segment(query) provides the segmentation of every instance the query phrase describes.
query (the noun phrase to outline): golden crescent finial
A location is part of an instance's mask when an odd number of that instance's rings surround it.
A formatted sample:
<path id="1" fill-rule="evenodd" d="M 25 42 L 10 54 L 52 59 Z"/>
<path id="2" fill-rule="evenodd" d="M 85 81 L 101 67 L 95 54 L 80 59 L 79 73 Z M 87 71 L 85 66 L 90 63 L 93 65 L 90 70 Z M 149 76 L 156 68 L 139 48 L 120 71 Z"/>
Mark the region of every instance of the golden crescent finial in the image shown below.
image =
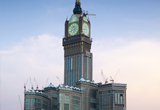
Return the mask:
<path id="1" fill-rule="evenodd" d="M 77 4 L 79 2 L 80 4 L 80 0 L 76 0 Z"/>

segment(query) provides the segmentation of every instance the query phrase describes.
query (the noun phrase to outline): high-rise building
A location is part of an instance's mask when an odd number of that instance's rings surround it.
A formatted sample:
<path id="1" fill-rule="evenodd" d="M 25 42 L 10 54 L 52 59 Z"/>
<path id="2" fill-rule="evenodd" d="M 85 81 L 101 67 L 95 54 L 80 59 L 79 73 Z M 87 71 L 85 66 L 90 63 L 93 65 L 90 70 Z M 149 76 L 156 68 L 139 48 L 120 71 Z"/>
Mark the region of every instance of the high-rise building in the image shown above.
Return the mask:
<path id="1" fill-rule="evenodd" d="M 82 13 L 81 4 L 80 0 L 76 0 L 75 7 L 73 11 L 73 15 L 69 18 L 71 19 L 66 19 L 65 24 L 65 35 L 63 39 L 64 55 L 64 84 L 58 85 L 60 86 L 56 87 L 50 83 L 50 85 L 46 87 L 42 90 L 38 90 L 38 87 L 35 91 L 33 88 L 30 90 L 26 91 L 26 86 L 24 86 L 25 90 L 24 106 L 24 110 L 126 110 L 126 84 L 113 83 L 108 83 L 106 82 L 105 84 L 99 83 L 95 83 L 92 79 L 92 53 L 90 52 L 92 40 L 90 34 L 90 21 L 86 16 L 88 15 L 84 13 Z"/>
<path id="2" fill-rule="evenodd" d="M 71 86 L 75 86 L 75 82 L 76 82 L 81 78 L 87 79 L 92 81 L 92 53 L 90 52 L 91 46 L 92 41 L 90 37 L 90 22 L 88 18 L 87 18 L 85 14 L 82 14 L 82 12 L 80 0 L 76 0 L 75 9 L 74 7 L 73 14 L 70 19 L 66 19 L 65 26 L 65 37 L 63 38 L 64 54 L 64 76 L 64 84 L 67 85 Z"/>

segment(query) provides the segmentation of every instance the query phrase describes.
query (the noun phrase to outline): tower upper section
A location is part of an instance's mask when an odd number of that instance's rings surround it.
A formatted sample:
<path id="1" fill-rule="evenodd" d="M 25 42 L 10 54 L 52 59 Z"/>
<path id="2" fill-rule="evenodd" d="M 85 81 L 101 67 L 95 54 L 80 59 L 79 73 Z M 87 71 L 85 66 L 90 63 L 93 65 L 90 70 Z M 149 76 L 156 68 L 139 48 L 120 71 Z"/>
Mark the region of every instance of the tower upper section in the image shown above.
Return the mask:
<path id="1" fill-rule="evenodd" d="M 65 52 L 65 57 L 70 56 L 77 54 L 86 54 L 86 50 L 88 52 L 90 52 L 92 40 L 91 41 L 90 34 L 91 33 L 90 30 L 91 30 L 90 27 L 90 21 L 86 16 L 85 14 L 82 14 L 81 9 L 81 5 L 80 0 L 76 0 L 74 11 L 76 12 L 68 19 L 67 17 L 65 24 L 65 34 L 63 40 L 63 44 Z M 78 46 L 80 46 L 81 47 L 76 47 L 79 45 L 77 44 L 82 44 Z M 75 50 L 73 52 L 70 50 Z M 74 49 L 73 48 L 74 46 Z"/>
<path id="2" fill-rule="evenodd" d="M 67 17 L 65 24 L 65 38 L 73 37 L 81 35 L 86 37 L 89 38 L 90 38 L 90 21 L 86 16 L 85 14 L 82 14 L 82 12 L 80 0 L 76 0 L 75 7 L 73 10 L 73 15 L 68 19 Z"/>
<path id="3" fill-rule="evenodd" d="M 82 12 L 80 0 L 76 0 L 75 7 L 73 10 L 73 13 L 76 14 L 82 14 Z"/>
<path id="4" fill-rule="evenodd" d="M 87 17 L 80 14 L 73 14 L 68 21 L 68 18 L 65 23 L 65 38 L 79 35 L 83 35 L 89 38 L 90 36 L 90 22 L 88 18 Z"/>

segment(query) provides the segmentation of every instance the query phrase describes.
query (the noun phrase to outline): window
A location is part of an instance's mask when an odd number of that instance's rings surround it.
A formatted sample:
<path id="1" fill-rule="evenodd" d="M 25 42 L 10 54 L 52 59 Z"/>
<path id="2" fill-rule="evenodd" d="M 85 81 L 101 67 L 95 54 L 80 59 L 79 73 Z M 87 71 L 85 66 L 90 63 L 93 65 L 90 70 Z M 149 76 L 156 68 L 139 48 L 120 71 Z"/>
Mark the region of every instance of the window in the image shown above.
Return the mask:
<path id="1" fill-rule="evenodd" d="M 80 105 L 80 101 L 78 100 L 76 100 L 72 99 L 72 104 Z"/>
<path id="2" fill-rule="evenodd" d="M 69 105 L 70 104 L 64 104 L 64 110 L 70 110 Z"/>
<path id="3" fill-rule="evenodd" d="M 113 90 L 109 90 L 108 93 L 113 93 Z"/>
<path id="4" fill-rule="evenodd" d="M 80 97 L 72 96 L 73 99 L 80 100 Z"/>
<path id="5" fill-rule="evenodd" d="M 72 105 L 72 110 L 80 110 L 81 108 L 81 107 L 76 105 Z"/>
<path id="6" fill-rule="evenodd" d="M 65 95 L 65 98 L 69 98 L 70 96 L 69 95 Z"/>

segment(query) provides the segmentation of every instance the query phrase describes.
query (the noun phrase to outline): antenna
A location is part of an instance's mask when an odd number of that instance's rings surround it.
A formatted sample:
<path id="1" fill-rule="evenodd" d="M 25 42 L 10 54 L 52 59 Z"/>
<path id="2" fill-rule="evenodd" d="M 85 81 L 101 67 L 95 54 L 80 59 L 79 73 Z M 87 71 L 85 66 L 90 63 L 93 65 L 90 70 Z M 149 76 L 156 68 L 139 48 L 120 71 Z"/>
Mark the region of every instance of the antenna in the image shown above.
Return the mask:
<path id="1" fill-rule="evenodd" d="M 21 108 L 21 110 L 22 110 L 22 106 L 20 96 L 18 95 Z"/>
<path id="2" fill-rule="evenodd" d="M 60 81 L 61 85 L 62 83 L 58 77 L 56 75 L 57 79 Z"/>
<path id="3" fill-rule="evenodd" d="M 46 88 L 47 83 L 49 79 L 49 77 L 46 82 L 45 86 Z"/>
<path id="4" fill-rule="evenodd" d="M 114 83 L 114 81 L 120 70 L 121 69 L 119 69 L 116 74 L 114 78 L 113 79 L 110 75 L 111 80 L 109 80 L 113 82 L 111 83 Z"/>

